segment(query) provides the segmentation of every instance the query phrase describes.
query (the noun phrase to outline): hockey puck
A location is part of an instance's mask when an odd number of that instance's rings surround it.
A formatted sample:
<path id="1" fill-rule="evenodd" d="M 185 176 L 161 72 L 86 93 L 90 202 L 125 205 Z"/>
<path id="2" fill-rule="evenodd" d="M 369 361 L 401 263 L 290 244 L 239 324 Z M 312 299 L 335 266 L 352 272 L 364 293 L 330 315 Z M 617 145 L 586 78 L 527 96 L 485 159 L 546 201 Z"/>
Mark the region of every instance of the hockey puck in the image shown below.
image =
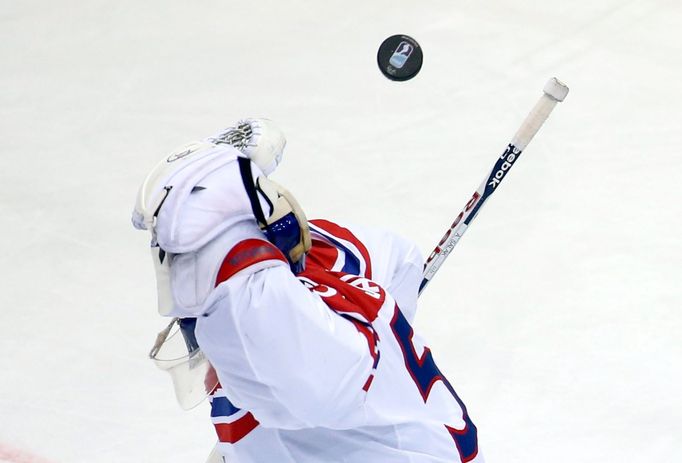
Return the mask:
<path id="1" fill-rule="evenodd" d="M 416 40 L 406 35 L 393 35 L 383 41 L 379 48 L 377 55 L 377 63 L 382 73 L 389 79 L 396 81 L 405 81 L 410 79 L 417 75 L 422 66 L 423 56 L 421 48 Z"/>

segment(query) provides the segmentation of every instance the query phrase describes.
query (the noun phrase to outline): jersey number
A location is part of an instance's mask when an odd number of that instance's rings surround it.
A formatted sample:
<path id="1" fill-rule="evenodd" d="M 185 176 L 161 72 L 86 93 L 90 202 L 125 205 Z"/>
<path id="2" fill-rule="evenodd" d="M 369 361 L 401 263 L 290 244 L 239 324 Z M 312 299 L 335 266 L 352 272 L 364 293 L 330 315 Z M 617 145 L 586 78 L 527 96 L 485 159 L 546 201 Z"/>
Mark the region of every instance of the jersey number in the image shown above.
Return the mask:
<path id="1" fill-rule="evenodd" d="M 460 430 L 445 425 L 456 445 L 462 462 L 466 463 L 474 459 L 478 453 L 477 440 L 477 429 L 469 417 L 466 408 L 447 379 L 438 368 L 428 347 L 424 348 L 423 354 L 419 357 L 412 341 L 414 332 L 411 326 L 397 306 L 391 324 L 391 328 L 401 348 L 404 358 L 406 367 L 417 387 L 425 403 L 434 384 L 441 380 L 446 387 L 461 407 L 465 424 L 464 429 Z"/>

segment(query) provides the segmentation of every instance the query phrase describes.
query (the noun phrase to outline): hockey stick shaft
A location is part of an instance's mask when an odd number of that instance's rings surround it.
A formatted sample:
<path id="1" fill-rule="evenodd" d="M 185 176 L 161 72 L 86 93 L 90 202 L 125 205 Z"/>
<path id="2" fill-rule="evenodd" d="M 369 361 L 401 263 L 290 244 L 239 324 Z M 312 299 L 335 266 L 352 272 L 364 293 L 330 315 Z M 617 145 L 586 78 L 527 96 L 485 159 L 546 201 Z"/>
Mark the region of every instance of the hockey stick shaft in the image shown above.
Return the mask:
<path id="1" fill-rule="evenodd" d="M 484 204 L 493 193 L 505 177 L 520 155 L 538 131 L 558 102 L 563 101 L 568 92 L 568 87 L 555 78 L 548 81 L 543 90 L 543 94 L 523 122 L 507 147 L 484 180 L 464 207 L 428 258 L 424 268 L 423 277 L 419 290 L 419 295 L 428 284 L 459 241 Z"/>

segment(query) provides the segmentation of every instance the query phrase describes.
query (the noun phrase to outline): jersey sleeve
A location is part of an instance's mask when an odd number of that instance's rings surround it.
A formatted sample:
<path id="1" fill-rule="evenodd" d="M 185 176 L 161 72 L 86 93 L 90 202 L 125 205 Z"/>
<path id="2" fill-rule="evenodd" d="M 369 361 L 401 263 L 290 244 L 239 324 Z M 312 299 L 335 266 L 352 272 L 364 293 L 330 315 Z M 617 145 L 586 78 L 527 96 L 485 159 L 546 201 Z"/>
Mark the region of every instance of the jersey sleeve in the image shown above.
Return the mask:
<path id="1" fill-rule="evenodd" d="M 348 413 L 361 413 L 366 393 L 363 388 L 372 372 L 374 361 L 366 339 L 349 320 L 329 309 L 317 294 L 306 289 L 285 266 L 277 266 L 243 276 L 236 276 L 218 286 L 219 297 L 208 313 L 197 321 L 197 340 L 217 371 L 223 388 L 235 406 L 252 412 L 262 426 L 286 429 L 297 429 L 319 426 L 343 430 Z"/>
<path id="2" fill-rule="evenodd" d="M 366 244 L 373 262 L 374 275 L 372 279 L 385 288 L 395 300 L 408 321 L 412 323 L 416 314 L 419 286 L 423 277 L 424 259 L 415 243 L 395 233 L 384 230 L 358 227 L 357 234 Z"/>

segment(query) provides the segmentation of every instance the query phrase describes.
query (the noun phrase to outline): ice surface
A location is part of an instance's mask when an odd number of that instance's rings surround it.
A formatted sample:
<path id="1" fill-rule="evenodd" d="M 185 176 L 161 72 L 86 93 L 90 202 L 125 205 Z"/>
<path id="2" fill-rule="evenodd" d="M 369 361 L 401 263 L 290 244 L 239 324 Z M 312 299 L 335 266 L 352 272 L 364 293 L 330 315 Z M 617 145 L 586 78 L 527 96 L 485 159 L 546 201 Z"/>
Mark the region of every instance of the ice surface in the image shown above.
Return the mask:
<path id="1" fill-rule="evenodd" d="M 205 405 L 187 414 L 176 406 L 169 381 L 145 356 L 163 322 L 155 313 L 154 283 L 145 234 L 132 229 L 129 218 L 138 185 L 157 159 L 181 144 L 209 134 L 243 116 L 268 116 L 279 123 L 289 138 L 284 163 L 274 177 L 297 195 L 310 217 L 338 218 L 401 230 L 428 254 L 492 165 L 538 97 L 546 80 L 556 75 L 572 92 L 557 108 L 426 291 L 417 323 L 430 341 L 437 360 L 465 401 L 480 431 L 480 444 L 489 462 L 682 461 L 682 389 L 681 188 L 677 177 L 682 167 L 682 4 L 676 0 L 474 1 L 273 1 L 28 1 L 4 1 L 0 15 L 0 127 L 3 167 L 0 171 L 1 288 L 0 295 L 0 457 L 29 462 L 32 454 L 56 463 L 203 462 L 214 440 Z M 376 66 L 376 50 L 384 38 L 399 32 L 415 37 L 424 49 L 424 64 L 419 76 L 404 84 L 385 80 Z"/>

